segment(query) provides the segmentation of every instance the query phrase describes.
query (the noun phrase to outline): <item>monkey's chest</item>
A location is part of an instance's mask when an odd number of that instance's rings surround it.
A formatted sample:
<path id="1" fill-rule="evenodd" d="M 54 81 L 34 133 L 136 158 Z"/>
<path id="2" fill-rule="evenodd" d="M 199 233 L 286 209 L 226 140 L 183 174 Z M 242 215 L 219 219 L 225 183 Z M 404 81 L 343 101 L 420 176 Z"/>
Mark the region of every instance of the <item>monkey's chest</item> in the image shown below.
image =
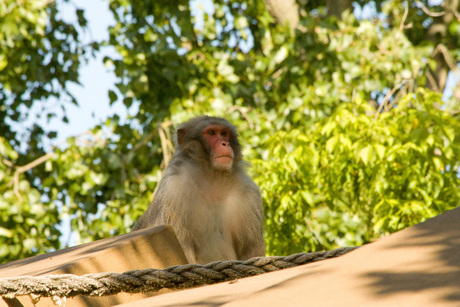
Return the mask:
<path id="1" fill-rule="evenodd" d="M 238 259 L 234 248 L 235 236 L 240 228 L 240 222 L 236 213 L 229 206 L 227 199 L 223 199 L 222 203 L 214 204 L 208 204 L 199 209 L 200 213 L 194 221 L 194 226 L 197 235 L 194 241 L 194 247 L 197 257 L 197 262 L 204 263 L 220 260 L 225 260 Z"/>
<path id="2" fill-rule="evenodd" d="M 229 214 L 228 210 L 221 206 L 207 206 L 206 208 L 202 208 L 200 214 L 196 217 L 194 221 L 195 227 L 201 235 L 208 238 L 212 238 L 216 240 L 222 240 L 226 241 L 231 240 L 231 230 L 235 223 L 233 214 Z"/>

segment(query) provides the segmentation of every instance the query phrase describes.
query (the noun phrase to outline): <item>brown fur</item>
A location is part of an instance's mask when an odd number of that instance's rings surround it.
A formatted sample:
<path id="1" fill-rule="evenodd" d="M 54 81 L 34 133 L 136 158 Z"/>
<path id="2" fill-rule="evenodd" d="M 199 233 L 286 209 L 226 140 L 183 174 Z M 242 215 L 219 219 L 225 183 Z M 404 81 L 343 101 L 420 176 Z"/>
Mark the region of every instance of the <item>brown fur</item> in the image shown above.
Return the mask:
<path id="1" fill-rule="evenodd" d="M 243 165 L 240 145 L 238 141 L 236 129 L 225 119 L 214 117 L 203 116 L 194 119 L 182 125 L 177 132 L 178 144 L 174 155 L 164 174 L 162 181 L 152 203 L 136 224 L 134 230 L 165 224 L 171 225 L 174 229 L 189 262 L 203 264 L 215 261 L 221 261 L 234 259 L 243 260 L 253 257 L 265 255 L 265 245 L 263 237 L 263 219 L 262 202 L 258 187 L 246 174 Z M 231 131 L 232 137 L 229 143 L 234 152 L 234 160 L 230 170 L 214 170 L 210 158 L 212 149 L 206 142 L 202 134 L 203 130 L 210 125 L 220 125 L 228 127 Z"/>

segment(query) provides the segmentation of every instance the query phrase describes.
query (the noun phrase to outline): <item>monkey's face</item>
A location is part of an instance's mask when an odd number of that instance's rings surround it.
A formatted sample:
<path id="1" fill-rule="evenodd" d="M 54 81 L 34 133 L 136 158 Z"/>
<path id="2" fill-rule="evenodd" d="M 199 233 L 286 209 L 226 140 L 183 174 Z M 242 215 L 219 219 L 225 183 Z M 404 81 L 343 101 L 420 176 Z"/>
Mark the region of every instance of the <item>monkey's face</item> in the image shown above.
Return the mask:
<path id="1" fill-rule="evenodd" d="M 203 131 L 203 136 L 210 148 L 210 157 L 213 168 L 217 170 L 229 170 L 232 168 L 234 157 L 234 152 L 232 148 L 230 143 L 232 136 L 231 130 L 228 127 L 220 125 L 208 125 Z"/>

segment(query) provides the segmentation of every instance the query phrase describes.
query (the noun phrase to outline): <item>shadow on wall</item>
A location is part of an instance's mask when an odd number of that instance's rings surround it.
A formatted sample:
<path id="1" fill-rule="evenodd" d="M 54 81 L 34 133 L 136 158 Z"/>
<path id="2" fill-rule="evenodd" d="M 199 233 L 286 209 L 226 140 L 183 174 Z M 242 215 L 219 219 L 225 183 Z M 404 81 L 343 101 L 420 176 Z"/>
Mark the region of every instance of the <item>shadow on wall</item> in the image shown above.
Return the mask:
<path id="1" fill-rule="evenodd" d="M 395 267 L 391 270 L 372 272 L 362 276 L 370 281 L 368 285 L 378 296 L 389 296 L 401 293 L 417 293 L 435 290 L 442 301 L 460 302 L 460 208 L 450 211 L 437 218 L 432 219 L 412 227 L 411 235 L 407 239 L 388 247 L 390 248 L 407 250 L 406 260 L 407 266 Z M 418 258 L 416 254 L 424 255 Z"/>

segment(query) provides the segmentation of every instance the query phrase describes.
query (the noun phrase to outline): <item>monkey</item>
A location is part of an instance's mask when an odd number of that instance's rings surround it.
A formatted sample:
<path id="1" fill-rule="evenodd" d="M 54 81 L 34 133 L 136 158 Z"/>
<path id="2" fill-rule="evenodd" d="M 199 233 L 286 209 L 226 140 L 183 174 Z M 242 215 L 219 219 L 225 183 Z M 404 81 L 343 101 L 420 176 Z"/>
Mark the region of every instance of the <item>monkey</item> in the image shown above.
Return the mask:
<path id="1" fill-rule="evenodd" d="M 263 236 L 263 218 L 262 199 L 258 187 L 246 173 L 236 128 L 225 119 L 220 117 L 200 116 L 181 125 L 176 131 L 176 150 L 163 175 L 153 201 L 134 226 L 133 230 L 167 224 L 172 226 L 189 263 L 204 264 L 215 261 L 242 260 L 265 255 L 265 244 Z"/>

